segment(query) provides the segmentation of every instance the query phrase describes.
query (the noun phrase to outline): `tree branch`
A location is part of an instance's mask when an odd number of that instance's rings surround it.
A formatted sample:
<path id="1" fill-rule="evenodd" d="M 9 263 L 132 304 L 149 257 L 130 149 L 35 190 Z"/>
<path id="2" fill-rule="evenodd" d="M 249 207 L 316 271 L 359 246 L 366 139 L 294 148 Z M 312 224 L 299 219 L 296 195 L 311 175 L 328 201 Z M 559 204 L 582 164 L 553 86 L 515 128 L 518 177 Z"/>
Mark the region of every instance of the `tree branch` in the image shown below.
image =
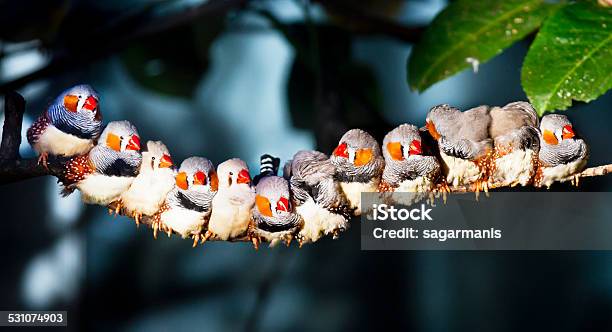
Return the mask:
<path id="1" fill-rule="evenodd" d="M 593 167 L 588 168 L 579 173 L 574 174 L 558 180 L 554 182 L 562 183 L 567 182 L 571 182 L 575 185 L 578 186 L 579 179 L 583 178 L 599 176 L 603 176 L 608 174 L 612 174 L 612 164 L 607 164 L 609 165 L 604 165 Z M 468 184 L 470 185 L 457 186 L 453 186 L 449 187 L 450 192 L 462 193 L 471 192 L 477 192 L 476 184 Z M 497 183 L 488 184 L 488 189 L 495 189 L 500 188 L 507 187 L 509 186 L 503 184 Z M 482 189 L 477 191 L 483 191 Z"/>
<path id="2" fill-rule="evenodd" d="M 21 142 L 21 134 L 23 117 L 25 110 L 25 99 L 18 93 L 13 91 L 5 95 L 4 122 L 2 136 L 2 141 L 0 144 L 0 184 L 6 184 L 24 180 L 45 175 L 52 175 L 56 176 L 62 173 L 61 159 L 51 157 L 48 161 L 48 169 L 39 164 L 37 159 L 22 159 L 19 153 L 19 149 Z"/>
<path id="3" fill-rule="evenodd" d="M 19 148 L 21 141 L 21 132 L 23 116 L 25 111 L 25 99 L 19 94 L 13 91 L 9 93 L 5 96 L 5 101 L 4 114 L 5 118 L 3 128 L 2 137 L 2 141 L 0 145 L 0 161 L 3 163 L 8 160 L 13 160 L 20 159 Z"/>
<path id="4" fill-rule="evenodd" d="M 5 120 L 3 125 L 2 140 L 0 143 L 0 184 L 4 184 L 16 182 L 36 177 L 47 175 L 58 177 L 63 173 L 63 166 L 65 158 L 50 156 L 48 160 L 48 168 L 38 164 L 37 159 L 21 159 L 19 152 L 19 147 L 21 143 L 21 132 L 23 116 L 25 109 L 25 100 L 21 95 L 14 91 L 9 93 L 5 97 Z M 558 182 L 574 181 L 577 186 L 577 179 L 587 177 L 601 176 L 612 173 L 612 164 L 588 168 L 581 172 L 560 180 Z M 476 186 L 472 184 L 464 186 L 450 187 L 450 192 L 476 192 Z M 230 242 L 252 242 L 246 235 L 235 239 L 231 239 Z M 489 184 L 489 189 L 499 188 L 504 186 L 497 184 Z M 218 241 L 215 239 L 209 239 L 209 241 Z"/>

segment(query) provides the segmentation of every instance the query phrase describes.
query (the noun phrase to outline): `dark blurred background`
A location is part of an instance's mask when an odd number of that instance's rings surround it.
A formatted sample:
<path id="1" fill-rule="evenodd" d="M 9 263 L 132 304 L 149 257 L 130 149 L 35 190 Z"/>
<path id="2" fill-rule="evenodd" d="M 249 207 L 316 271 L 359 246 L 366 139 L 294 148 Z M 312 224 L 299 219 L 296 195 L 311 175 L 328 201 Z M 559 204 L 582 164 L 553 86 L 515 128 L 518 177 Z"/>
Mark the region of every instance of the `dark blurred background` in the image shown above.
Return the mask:
<path id="1" fill-rule="evenodd" d="M 444 102 L 463 108 L 484 104 L 501 105 L 526 98 L 520 85 L 520 68 L 530 40 L 520 42 L 474 72 L 465 71 L 433 86 L 421 95 L 409 90 L 406 80 L 406 59 L 427 23 L 446 5 L 445 1 L 236 0 L 22 1 L 0 1 L 0 93 L 16 88 L 28 100 L 23 132 L 54 96 L 80 81 L 92 84 L 100 93 L 105 121 L 128 119 L 137 126 L 143 139 L 161 139 L 169 146 L 176 162 L 192 155 L 206 156 L 217 163 L 238 155 L 249 163 L 252 174 L 257 172 L 259 154 L 270 153 L 287 160 L 298 150 L 316 148 L 329 153 L 347 128 L 364 128 L 380 138 L 394 126 L 406 122 L 422 125 L 428 108 Z M 44 177 L 0 187 L 0 254 L 3 262 L 0 277 L 0 310 L 69 310 L 69 330 L 111 331 L 224 330 L 380 330 L 450 331 L 542 329 L 551 330 L 612 330 L 612 253 L 602 252 L 361 252 L 358 224 L 337 240 L 326 239 L 304 247 L 253 250 L 248 243 L 210 243 L 192 250 L 190 241 L 163 237 L 153 240 L 151 231 L 124 218 L 111 218 L 102 207 L 82 205 L 77 194 L 62 199 L 53 177 Z M 609 141 L 612 95 L 608 93 L 590 104 L 577 104 L 567 112 L 580 134 L 588 140 L 592 150 L 591 165 L 612 163 Z M 611 191 L 612 176 L 583 180 L 579 191 Z M 25 158 L 35 156 L 25 140 L 20 151 Z M 550 190 L 577 190 L 568 186 L 556 186 Z"/>

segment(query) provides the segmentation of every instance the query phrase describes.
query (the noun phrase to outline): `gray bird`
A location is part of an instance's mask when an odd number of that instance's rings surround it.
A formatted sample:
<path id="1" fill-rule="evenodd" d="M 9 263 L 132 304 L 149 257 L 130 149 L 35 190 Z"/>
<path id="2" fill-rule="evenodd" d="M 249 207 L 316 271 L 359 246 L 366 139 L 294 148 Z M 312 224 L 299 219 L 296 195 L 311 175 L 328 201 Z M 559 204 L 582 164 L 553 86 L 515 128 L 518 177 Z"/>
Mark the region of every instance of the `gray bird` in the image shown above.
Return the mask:
<path id="1" fill-rule="evenodd" d="M 494 143 L 494 153 L 491 158 L 489 174 L 489 184 L 497 186 L 514 186 L 519 184 L 524 186 L 530 183 L 535 175 L 537 168 L 538 151 L 540 147 L 538 126 L 539 122 L 537 114 L 532 105 L 526 102 L 514 102 L 501 107 L 495 107 L 490 110 L 491 121 L 489 131 Z"/>
<path id="2" fill-rule="evenodd" d="M 213 163 L 204 157 L 190 157 L 182 162 L 175 178 L 176 186 L 168 194 L 164 204 L 157 213 L 153 216 L 151 221 L 155 238 L 158 230 L 164 231 L 170 235 L 173 231 L 179 234 L 184 238 L 192 237 L 194 246 L 200 241 L 204 242 L 204 231 L 211 213 L 212 201 L 218 189 L 218 180 Z"/>
<path id="3" fill-rule="evenodd" d="M 270 248 L 281 242 L 285 242 L 288 246 L 291 241 L 299 230 L 302 224 L 302 220 L 299 214 L 296 213 L 291 202 L 291 198 L 288 181 L 284 178 L 273 175 L 269 175 L 260 179 L 256 187 L 255 206 L 252 211 L 253 219 L 248 232 L 255 249 L 257 249 L 261 240 L 270 241 Z"/>
<path id="4" fill-rule="evenodd" d="M 446 182 L 455 186 L 469 184 L 476 184 L 477 191 L 481 189 L 487 190 L 486 184 L 488 171 L 487 164 L 493 147 L 488 131 L 491 120 L 488 106 L 481 106 L 462 112 L 456 108 L 444 104 L 433 107 L 429 112 L 426 121 L 426 128 L 430 134 L 438 143 L 442 164 L 442 169 Z"/>
<path id="5" fill-rule="evenodd" d="M 106 126 L 98 140 L 97 145 L 85 154 L 71 158 L 64 164 L 64 173 L 59 177 L 64 186 L 62 193 L 67 196 L 77 188 L 81 193 L 82 200 L 89 204 L 107 205 L 118 202 L 121 194 L 128 190 L 138 173 L 142 158 L 140 150 L 140 141 L 137 130 L 129 121 L 112 121 Z"/>
<path id="6" fill-rule="evenodd" d="M 391 131 L 384 137 L 382 150 L 385 162 L 385 167 L 382 176 L 382 181 L 379 187 L 380 191 L 411 192 L 429 192 L 433 190 L 436 181 L 440 173 L 440 166 L 437 159 L 433 156 L 423 155 L 422 140 L 418 129 L 416 126 L 408 124 L 402 124 Z"/>
<path id="7" fill-rule="evenodd" d="M 354 213 L 356 215 L 361 215 L 361 192 L 377 192 L 381 176 L 384 166 L 384 160 L 381 154 L 380 148 L 377 142 L 371 135 L 364 131 L 359 129 L 352 129 L 345 133 L 340 140 L 331 157 L 331 162 L 336 168 L 336 178 Z"/>
<path id="8" fill-rule="evenodd" d="M 577 137 L 570 121 L 565 115 L 555 114 L 545 115 L 541 120 L 540 128 L 541 136 L 539 158 L 541 168 L 535 182 L 536 186 L 540 186 L 544 185 L 548 187 L 555 181 L 563 182 L 569 177 L 583 170 L 586 166 L 589 155 L 589 151 L 586 142 L 582 139 Z"/>
<path id="9" fill-rule="evenodd" d="M 349 226 L 349 219 L 352 212 L 343 194 L 339 184 L 334 177 L 336 170 L 328 156 L 318 151 L 298 151 L 293 158 L 284 165 L 284 177 L 289 180 L 294 202 L 296 203 L 296 212 L 304 219 L 304 224 L 297 237 L 300 244 L 318 241 L 321 236 L 332 234 L 335 239 L 340 232 L 346 230 Z"/>

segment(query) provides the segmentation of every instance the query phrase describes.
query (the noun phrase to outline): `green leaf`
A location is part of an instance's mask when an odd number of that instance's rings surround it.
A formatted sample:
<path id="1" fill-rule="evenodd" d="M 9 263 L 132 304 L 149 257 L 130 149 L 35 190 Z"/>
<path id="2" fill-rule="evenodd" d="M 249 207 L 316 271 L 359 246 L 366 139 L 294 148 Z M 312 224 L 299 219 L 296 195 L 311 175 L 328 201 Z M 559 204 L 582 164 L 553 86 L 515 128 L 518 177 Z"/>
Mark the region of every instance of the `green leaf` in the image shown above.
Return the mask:
<path id="1" fill-rule="evenodd" d="M 471 66 L 470 61 L 475 60 L 482 63 L 501 53 L 503 49 L 508 47 L 539 27 L 544 18 L 549 15 L 556 6 L 544 3 L 544 0 L 507 0 L 503 1 L 489 0 L 460 0 L 453 2 L 436 17 L 425 33 L 420 42 L 413 48 L 408 63 L 408 80 L 411 88 L 423 91 L 435 83 Z"/>
<path id="2" fill-rule="evenodd" d="M 599 6 L 594 2 L 578 2 L 567 6 L 557 12 L 546 21 L 529 50 L 524 62 L 522 70 L 522 81 L 523 87 L 532 104 L 540 114 L 553 110 L 563 110 L 572 105 L 572 100 L 588 102 L 603 94 L 612 87 L 612 8 L 604 8 Z"/>

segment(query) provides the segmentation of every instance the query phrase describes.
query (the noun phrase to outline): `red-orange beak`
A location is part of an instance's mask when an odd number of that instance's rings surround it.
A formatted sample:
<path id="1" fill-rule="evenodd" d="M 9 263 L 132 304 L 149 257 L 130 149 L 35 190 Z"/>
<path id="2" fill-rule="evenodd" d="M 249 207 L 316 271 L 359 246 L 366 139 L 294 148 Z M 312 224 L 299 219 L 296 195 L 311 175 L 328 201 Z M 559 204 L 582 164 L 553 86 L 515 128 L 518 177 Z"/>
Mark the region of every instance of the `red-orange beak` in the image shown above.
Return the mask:
<path id="1" fill-rule="evenodd" d="M 249 184 L 251 181 L 249 172 L 245 168 L 238 173 L 237 182 L 238 183 L 242 183 Z"/>
<path id="2" fill-rule="evenodd" d="M 207 181 L 207 179 L 205 173 L 201 171 L 197 171 L 194 175 L 193 185 L 206 185 Z"/>
<path id="3" fill-rule="evenodd" d="M 278 200 L 276 210 L 278 211 L 282 211 L 289 212 L 290 208 L 289 202 L 287 198 L 280 196 L 282 197 Z"/>
<path id="4" fill-rule="evenodd" d="M 416 140 L 413 140 L 410 145 L 409 148 L 409 154 L 412 155 L 421 155 L 422 153 L 421 145 L 420 141 Z"/>
<path id="5" fill-rule="evenodd" d="M 95 110 L 97 108 L 98 104 L 97 100 L 92 96 L 89 96 L 86 100 L 83 106 L 84 109 L 91 111 Z"/>
<path id="6" fill-rule="evenodd" d="M 429 120 L 427 120 L 426 123 L 426 127 L 433 139 L 438 140 L 441 136 L 437 130 L 433 122 Z"/>
<path id="7" fill-rule="evenodd" d="M 166 154 L 164 154 L 161 158 L 159 164 L 159 168 L 169 168 L 173 166 L 174 165 L 172 160 L 170 156 Z"/>
<path id="8" fill-rule="evenodd" d="M 575 135 L 575 134 L 571 125 L 565 125 L 562 130 L 562 138 L 565 139 L 573 138 Z"/>
<path id="9" fill-rule="evenodd" d="M 210 189 L 215 192 L 218 191 L 218 177 L 216 173 L 217 172 L 211 171 L 210 175 L 209 173 L 210 181 Z"/>
<path id="10" fill-rule="evenodd" d="M 130 139 L 126 148 L 128 150 L 140 151 L 140 140 L 138 136 L 136 135 L 132 135 L 132 136 Z"/>
<path id="11" fill-rule="evenodd" d="M 348 147 L 346 143 L 341 143 L 343 144 L 338 145 L 334 151 L 333 150 L 333 155 L 340 157 L 347 158 L 349 157 L 348 151 Z"/>

